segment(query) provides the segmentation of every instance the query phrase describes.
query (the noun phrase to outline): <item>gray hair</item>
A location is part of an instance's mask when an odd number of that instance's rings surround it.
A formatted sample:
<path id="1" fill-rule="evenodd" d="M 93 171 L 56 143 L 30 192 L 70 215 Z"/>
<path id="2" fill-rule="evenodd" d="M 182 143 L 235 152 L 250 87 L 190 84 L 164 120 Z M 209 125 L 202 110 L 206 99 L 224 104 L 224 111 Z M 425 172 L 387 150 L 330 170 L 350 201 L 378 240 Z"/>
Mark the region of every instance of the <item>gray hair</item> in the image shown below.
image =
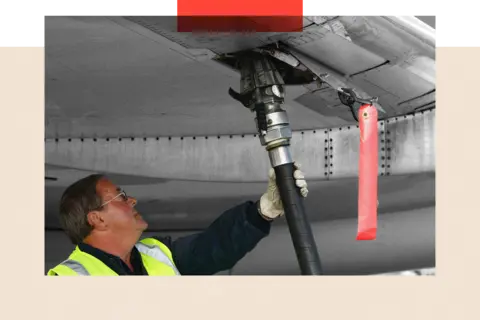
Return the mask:
<path id="1" fill-rule="evenodd" d="M 64 192 L 61 198 L 60 205 L 60 224 L 72 243 L 76 245 L 80 243 L 90 234 L 92 227 L 88 222 L 87 215 L 90 211 L 98 209 L 102 203 L 102 199 L 97 193 L 96 189 L 98 181 L 106 177 L 101 174 L 92 174 L 70 185 Z"/>

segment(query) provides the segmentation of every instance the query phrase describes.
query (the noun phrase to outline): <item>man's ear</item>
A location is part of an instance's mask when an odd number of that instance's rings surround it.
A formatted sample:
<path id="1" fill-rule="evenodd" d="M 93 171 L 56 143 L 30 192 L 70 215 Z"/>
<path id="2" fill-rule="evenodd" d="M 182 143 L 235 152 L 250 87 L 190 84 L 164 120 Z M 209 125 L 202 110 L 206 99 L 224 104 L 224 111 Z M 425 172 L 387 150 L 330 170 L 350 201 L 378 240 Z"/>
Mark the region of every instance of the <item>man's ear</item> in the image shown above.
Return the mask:
<path id="1" fill-rule="evenodd" d="M 87 219 L 88 223 L 92 226 L 93 229 L 100 230 L 98 231 L 104 230 L 107 228 L 107 224 L 101 212 L 99 211 L 92 211 L 87 214 Z"/>

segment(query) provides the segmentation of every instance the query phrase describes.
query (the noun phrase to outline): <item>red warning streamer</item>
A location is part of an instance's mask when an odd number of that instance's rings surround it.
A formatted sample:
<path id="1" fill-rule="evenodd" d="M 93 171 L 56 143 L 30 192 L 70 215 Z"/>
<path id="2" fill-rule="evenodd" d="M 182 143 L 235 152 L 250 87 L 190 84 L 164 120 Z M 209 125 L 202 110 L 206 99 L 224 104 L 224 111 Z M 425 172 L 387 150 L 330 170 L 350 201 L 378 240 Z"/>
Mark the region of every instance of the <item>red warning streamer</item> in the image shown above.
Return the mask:
<path id="1" fill-rule="evenodd" d="M 378 114 L 376 108 L 371 105 L 362 105 L 359 110 L 358 115 L 360 131 L 359 170 L 358 210 L 358 227 L 357 240 L 375 240 L 377 228 L 377 212 L 378 200 L 377 196 L 378 178 Z"/>

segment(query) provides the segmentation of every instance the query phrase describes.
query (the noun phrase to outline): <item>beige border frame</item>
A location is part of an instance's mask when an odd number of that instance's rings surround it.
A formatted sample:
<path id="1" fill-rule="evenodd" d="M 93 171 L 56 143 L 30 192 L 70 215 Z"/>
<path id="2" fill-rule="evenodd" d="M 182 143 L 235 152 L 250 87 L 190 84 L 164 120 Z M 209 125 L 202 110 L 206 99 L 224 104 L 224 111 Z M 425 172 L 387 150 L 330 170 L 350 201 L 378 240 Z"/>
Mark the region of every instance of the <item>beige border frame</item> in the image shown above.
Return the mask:
<path id="1" fill-rule="evenodd" d="M 43 216 L 44 104 L 44 48 L 0 48 L 0 91 L 2 152 L 1 165 L 3 172 L 2 192 L 4 201 L 2 238 L 3 242 L 2 275 L 2 319 L 123 319 L 182 318 L 199 319 L 203 317 L 222 319 L 376 319 L 480 319 L 477 286 L 480 282 L 476 268 L 480 263 L 477 235 L 480 224 L 480 210 L 478 205 L 480 172 L 478 165 L 480 159 L 479 144 L 475 139 L 478 126 L 477 78 L 480 73 L 480 48 L 439 48 L 437 52 L 438 102 L 436 131 L 437 231 L 437 275 L 433 277 L 193 277 L 167 278 L 129 277 L 120 278 L 48 278 L 43 275 Z"/>

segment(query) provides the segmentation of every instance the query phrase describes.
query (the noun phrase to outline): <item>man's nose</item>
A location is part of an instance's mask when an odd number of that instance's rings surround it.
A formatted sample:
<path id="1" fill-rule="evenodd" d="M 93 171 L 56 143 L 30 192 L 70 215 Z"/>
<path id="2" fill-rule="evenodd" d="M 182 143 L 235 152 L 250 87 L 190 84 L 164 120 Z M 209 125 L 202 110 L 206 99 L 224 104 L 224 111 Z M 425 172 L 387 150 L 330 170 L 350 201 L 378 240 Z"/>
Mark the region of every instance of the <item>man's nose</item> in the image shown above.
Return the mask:
<path id="1" fill-rule="evenodd" d="M 133 208 L 137 203 L 137 199 L 133 197 L 129 197 L 128 202 Z"/>

